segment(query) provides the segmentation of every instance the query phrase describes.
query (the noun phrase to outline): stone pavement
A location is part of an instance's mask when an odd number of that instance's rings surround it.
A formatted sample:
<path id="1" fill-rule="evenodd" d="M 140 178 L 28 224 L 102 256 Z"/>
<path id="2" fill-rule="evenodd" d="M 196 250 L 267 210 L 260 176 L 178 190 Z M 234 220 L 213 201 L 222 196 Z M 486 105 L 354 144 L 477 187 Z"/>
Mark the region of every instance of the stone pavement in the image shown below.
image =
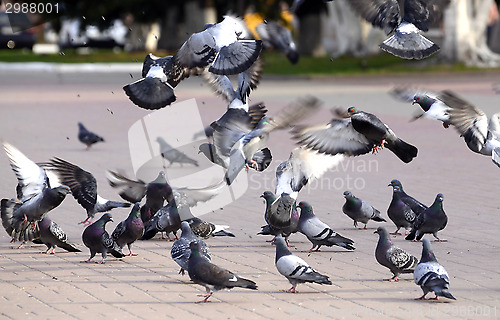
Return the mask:
<path id="1" fill-rule="evenodd" d="M 23 249 L 14 249 L 7 234 L 0 231 L 0 319 L 85 319 L 148 319 L 159 316 L 180 319 L 276 319 L 285 317 L 295 319 L 421 319 L 500 319 L 500 249 L 498 244 L 500 172 L 490 158 L 471 153 L 453 128 L 445 130 L 440 123 L 427 120 L 408 122 L 417 107 L 394 100 L 387 93 L 393 84 L 412 84 L 435 90 L 453 89 L 491 114 L 498 109 L 498 96 L 490 89 L 499 73 L 428 75 L 295 79 L 264 78 L 260 86 L 252 95 L 252 102 L 264 101 L 272 114 L 301 95 L 312 94 L 325 101 L 325 106 L 354 106 L 375 113 L 401 137 L 419 148 L 419 156 L 407 166 L 386 149 L 378 154 L 349 159 L 301 192 L 299 199 L 311 202 L 318 216 L 335 230 L 355 241 L 356 251 L 348 252 L 339 247 L 323 248 L 320 252 L 309 254 L 301 252 L 310 248 L 310 244 L 301 233 L 291 236 L 292 251 L 319 271 L 330 276 L 333 286 L 303 284 L 298 286 L 298 295 L 280 292 L 291 285 L 274 267 L 274 247 L 265 241 L 270 238 L 255 235 L 263 224 L 264 205 L 259 196 L 264 190 L 272 190 L 275 166 L 287 158 L 294 145 L 287 132 L 276 132 L 269 141 L 274 160 L 270 168 L 261 174 L 250 172 L 248 189 L 243 197 L 223 208 L 201 217 L 214 223 L 230 225 L 235 238 L 215 238 L 207 240 L 214 263 L 258 282 L 258 291 L 239 289 L 215 292 L 208 304 L 195 304 L 204 289 L 178 274 L 178 267 L 170 257 L 171 242 L 156 238 L 135 243 L 136 256 L 117 260 L 111 257 L 104 265 L 79 263 L 88 258 L 88 250 L 81 241 L 82 225 L 76 224 L 85 218 L 85 212 L 70 195 L 51 215 L 83 253 L 68 253 L 56 248 L 56 255 L 41 254 L 45 247 L 32 244 Z M 140 70 L 133 74 L 118 71 L 109 73 L 14 70 L 5 70 L 0 78 L 0 138 L 13 144 L 33 160 L 40 162 L 58 156 L 94 173 L 98 182 L 100 194 L 109 199 L 120 198 L 107 182 L 104 174 L 106 169 L 123 169 L 131 176 L 132 170 L 127 139 L 128 128 L 148 112 L 133 106 L 120 88 L 139 76 Z M 451 277 L 451 291 L 458 300 L 414 301 L 422 292 L 414 283 L 411 275 L 403 275 L 398 283 L 382 281 L 392 275 L 375 261 L 374 252 L 378 236 L 372 233 L 379 224 L 371 221 L 367 230 L 355 230 L 349 218 L 342 213 L 343 193 L 347 188 L 380 210 L 385 218 L 392 191 L 386 186 L 394 178 L 401 180 L 407 192 L 429 205 L 440 191 L 445 196 L 444 207 L 449 219 L 448 226 L 439 234 L 449 242 L 433 243 L 435 254 Z M 195 97 L 206 125 L 224 112 L 225 104 L 197 79 L 189 79 L 180 84 L 176 93 L 179 101 Z M 4 153 L 0 151 L 0 189 L 2 198 L 13 197 L 16 180 Z M 107 140 L 86 152 L 76 137 L 78 120 Z M 395 244 L 420 257 L 421 243 L 408 242 L 398 235 L 393 239 Z M 129 209 L 116 209 L 111 212 L 115 222 L 108 224 L 108 233 L 128 215 Z M 310 121 L 329 121 L 329 112 L 325 109 Z M 393 232 L 392 222 L 381 223 Z"/>

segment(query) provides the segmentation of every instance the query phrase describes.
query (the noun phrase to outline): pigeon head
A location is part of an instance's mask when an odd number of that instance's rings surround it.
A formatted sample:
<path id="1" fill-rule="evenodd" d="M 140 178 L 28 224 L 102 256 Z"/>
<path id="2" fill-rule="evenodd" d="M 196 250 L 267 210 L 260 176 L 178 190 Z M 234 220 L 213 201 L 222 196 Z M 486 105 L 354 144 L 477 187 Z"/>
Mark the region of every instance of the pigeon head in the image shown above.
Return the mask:
<path id="1" fill-rule="evenodd" d="M 349 191 L 345 191 L 343 194 L 346 199 L 354 197 L 353 196 L 353 194 Z"/>
<path id="2" fill-rule="evenodd" d="M 308 203 L 304 201 L 301 201 L 298 206 L 301 210 L 300 216 L 303 217 L 313 216 L 314 215 L 313 213 L 312 206 Z"/>
<path id="3" fill-rule="evenodd" d="M 402 191 L 402 185 L 400 181 L 395 179 L 393 180 L 392 180 L 388 186 L 393 186 L 391 187 L 398 186 Z"/>
<path id="4" fill-rule="evenodd" d="M 57 193 L 58 195 L 63 196 L 65 197 L 67 194 L 71 194 L 71 190 L 68 186 L 62 185 L 55 188 L 54 189 Z"/>
<path id="5" fill-rule="evenodd" d="M 383 227 L 378 227 L 374 233 L 377 233 L 379 236 L 379 241 L 385 241 L 387 240 L 391 245 L 392 243 L 392 241 L 389 234 L 385 228 Z"/>
<path id="6" fill-rule="evenodd" d="M 358 113 L 359 111 L 354 107 L 349 107 L 347 111 L 347 113 L 350 117 L 351 116 Z"/>
<path id="7" fill-rule="evenodd" d="M 160 171 L 158 176 L 157 177 L 153 182 L 152 180 L 152 183 L 163 184 L 167 183 L 166 176 L 164 171 Z"/>
<path id="8" fill-rule="evenodd" d="M 428 111 L 434 102 L 436 102 L 436 100 L 432 98 L 425 94 L 418 94 L 414 96 L 414 98 L 412 104 L 416 104 L 415 103 L 419 104 L 424 111 Z"/>
<path id="9" fill-rule="evenodd" d="M 256 129 L 260 129 L 267 125 L 269 125 L 273 120 L 273 118 L 269 116 L 266 116 L 262 117 L 256 127 Z"/>
<path id="10" fill-rule="evenodd" d="M 110 213 L 106 213 L 101 216 L 101 218 L 96 222 L 100 222 L 104 225 L 109 222 L 112 222 L 113 221 L 112 217 Z"/>
<path id="11" fill-rule="evenodd" d="M 79 129 L 85 129 L 84 125 L 80 122 L 78 122 Z"/>
<path id="12" fill-rule="evenodd" d="M 275 198 L 274 194 L 270 191 L 265 191 L 260 197 L 265 199 L 267 201 L 265 202 L 274 201 L 275 199 Z"/>
<path id="13" fill-rule="evenodd" d="M 433 252 L 431 247 L 430 240 L 426 238 L 425 237 L 422 241 L 423 248 L 422 249 L 422 254 L 420 262 L 423 263 L 432 261 L 436 261 L 437 263 L 437 260 Z"/>
<path id="14" fill-rule="evenodd" d="M 187 236 L 194 235 L 188 222 L 186 221 L 182 221 L 181 224 L 181 233 L 182 231 L 181 237 L 184 236 L 184 237 Z"/>
<path id="15" fill-rule="evenodd" d="M 441 202 L 445 199 L 444 198 L 443 194 L 439 193 L 440 194 L 437 194 L 435 201 L 437 201 Z"/>
<path id="16" fill-rule="evenodd" d="M 195 240 L 190 243 L 189 248 L 191 249 L 191 253 L 190 257 L 201 257 L 201 252 L 200 254 L 201 248 L 201 244 L 199 241 Z"/>

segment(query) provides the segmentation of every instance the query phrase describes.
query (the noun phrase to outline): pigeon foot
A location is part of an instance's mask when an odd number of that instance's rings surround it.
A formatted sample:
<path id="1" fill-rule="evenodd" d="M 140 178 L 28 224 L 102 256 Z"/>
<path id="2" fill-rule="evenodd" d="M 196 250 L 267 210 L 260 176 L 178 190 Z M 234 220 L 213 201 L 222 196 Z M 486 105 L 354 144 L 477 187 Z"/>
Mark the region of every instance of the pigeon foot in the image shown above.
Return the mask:
<path id="1" fill-rule="evenodd" d="M 398 276 L 394 276 L 394 277 L 387 279 L 386 280 L 386 281 L 393 282 L 397 282 L 399 281 Z"/>

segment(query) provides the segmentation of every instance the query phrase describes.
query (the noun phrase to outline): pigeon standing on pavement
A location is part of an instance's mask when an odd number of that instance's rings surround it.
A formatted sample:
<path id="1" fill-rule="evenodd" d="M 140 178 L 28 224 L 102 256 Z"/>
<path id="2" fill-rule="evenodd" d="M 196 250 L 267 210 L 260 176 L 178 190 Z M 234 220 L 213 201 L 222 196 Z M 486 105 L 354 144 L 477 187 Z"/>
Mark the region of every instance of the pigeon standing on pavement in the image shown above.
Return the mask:
<path id="1" fill-rule="evenodd" d="M 376 233 L 380 236 L 375 250 L 375 257 L 378 263 L 388 268 L 393 273 L 393 277 L 387 280 L 393 282 L 398 281 L 399 274 L 404 273 L 413 273 L 418 263 L 418 259 L 406 251 L 394 245 L 391 240 L 390 235 L 384 227 L 378 227 L 374 233 Z"/>
<path id="2" fill-rule="evenodd" d="M 90 259 L 81 262 L 90 262 L 97 252 L 102 254 L 102 260 L 98 263 L 102 264 L 104 263 L 108 253 L 110 253 L 117 258 L 121 258 L 125 256 L 121 251 L 121 249 L 118 245 L 108 233 L 105 229 L 106 224 L 111 221 L 113 221 L 111 215 L 108 213 L 106 213 L 101 216 L 101 218 L 90 225 L 86 227 L 82 234 L 82 239 L 84 244 L 89 248 L 90 252 Z"/>
<path id="3" fill-rule="evenodd" d="M 156 141 L 160 144 L 160 151 L 163 158 L 169 162 L 169 166 L 175 163 L 179 163 L 180 165 L 187 164 L 193 165 L 199 167 L 198 161 L 197 161 L 189 157 L 184 153 L 174 148 L 170 145 L 161 137 L 157 137 Z"/>
<path id="4" fill-rule="evenodd" d="M 407 229 L 411 228 L 417 216 L 428 207 L 423 204 L 415 199 L 404 192 L 401 182 L 397 180 L 392 180 L 388 186 L 391 186 L 393 189 L 392 199 L 387 210 L 388 217 L 392 220 L 395 225 L 396 225 L 397 229 L 393 234 L 398 235 L 401 227 Z"/>
<path id="5" fill-rule="evenodd" d="M 433 234 L 437 241 L 447 241 L 442 239 L 437 236 L 437 232 L 444 229 L 446 227 L 448 219 L 446 214 L 443 209 L 443 202 L 444 196 L 440 192 L 436 197 L 432 205 L 421 213 L 416 219 L 412 227 L 411 232 L 404 238 L 407 240 L 414 240 L 418 241 L 422 238 L 424 234 L 428 233 Z"/>
<path id="6" fill-rule="evenodd" d="M 130 256 L 137 255 L 133 254 L 131 250 L 132 244 L 142 236 L 144 232 L 144 225 L 142 220 L 140 216 L 140 203 L 136 203 L 133 207 L 127 219 L 119 223 L 115 228 L 111 236 L 118 246 L 122 249 L 126 244 L 128 247 Z"/>
<path id="7" fill-rule="evenodd" d="M 75 246 L 68 242 L 68 238 L 66 234 L 62 228 L 58 224 L 53 221 L 46 215 L 38 224 L 39 232 L 40 236 L 39 240 L 48 247 L 46 253 L 53 254 L 55 253 L 55 246 L 59 247 L 69 252 L 81 252 L 81 250 L 75 247 Z"/>
<path id="8" fill-rule="evenodd" d="M 280 274 L 286 277 L 293 286 L 285 292 L 296 293 L 296 286 L 300 283 L 314 283 L 332 285 L 332 283 L 327 275 L 323 275 L 313 269 L 301 258 L 292 254 L 288 249 L 285 240 L 279 235 L 277 235 L 275 240 L 276 250 L 275 265 Z"/>
<path id="9" fill-rule="evenodd" d="M 50 179 L 55 179 L 62 184 L 70 187 L 72 195 L 77 201 L 87 212 L 87 218 L 79 223 L 84 224 L 90 224 L 95 216 L 96 213 L 101 212 L 106 212 L 119 207 L 130 207 L 130 203 L 126 203 L 108 200 L 98 195 L 97 190 L 97 183 L 95 178 L 92 173 L 84 170 L 78 166 L 59 158 L 56 157 L 47 162 L 39 164 L 47 173 L 55 175 L 50 177 Z"/>
<path id="10" fill-rule="evenodd" d="M 206 302 L 215 291 L 223 289 L 230 289 L 236 287 L 240 287 L 250 289 L 257 290 L 257 286 L 255 282 L 238 276 L 228 270 L 221 268 L 207 260 L 201 253 L 201 242 L 195 241 L 190 243 L 191 254 L 188 261 L 188 273 L 191 280 L 195 283 L 204 286 L 206 290 L 206 294 L 202 295 L 205 299 L 199 302 Z"/>
<path id="11" fill-rule="evenodd" d="M 307 237 L 313 246 L 308 252 L 319 251 L 320 247 L 324 245 L 329 246 L 337 245 L 348 250 L 354 250 L 354 241 L 344 237 L 332 230 L 328 225 L 324 223 L 318 218 L 317 218 L 313 212 L 312 206 L 306 202 L 302 201 L 298 206 L 301 209 L 299 221 L 299 231 Z"/>
<path id="12" fill-rule="evenodd" d="M 148 240 L 152 238 L 159 232 L 165 232 L 169 241 L 171 240 L 169 234 L 169 233 L 173 232 L 176 240 L 177 238 L 177 232 L 181 227 L 181 220 L 179 214 L 178 209 L 174 201 L 166 205 L 158 210 L 151 219 L 147 220 L 144 224 L 144 235 L 139 239 L 144 240 Z"/>
<path id="13" fill-rule="evenodd" d="M 94 133 L 86 129 L 84 125 L 80 122 L 78 124 L 79 128 L 78 135 L 78 140 L 87 146 L 86 150 L 89 150 L 92 145 L 98 142 L 104 142 L 105 140 L 101 137 Z"/>
<path id="14" fill-rule="evenodd" d="M 323 153 L 334 155 L 341 153 L 350 156 L 356 156 L 372 152 L 376 153 L 380 149 L 385 146 L 397 156 L 401 160 L 405 163 L 411 162 L 417 155 L 418 149 L 412 145 L 407 143 L 401 139 L 385 124 L 377 117 L 370 113 L 360 111 L 353 107 L 349 107 L 347 113 L 348 119 L 332 119 L 327 125 L 297 126 L 294 130 L 294 134 L 299 143 Z"/>
<path id="15" fill-rule="evenodd" d="M 189 225 L 193 233 L 200 238 L 207 239 L 212 237 L 221 236 L 236 237 L 233 233 L 225 230 L 230 227 L 227 225 L 218 225 L 208 222 L 196 217 L 185 220 Z"/>
<path id="16" fill-rule="evenodd" d="M 180 274 L 184 274 L 184 270 L 188 270 L 188 263 L 191 252 L 190 246 L 191 242 L 196 241 L 200 242 L 200 250 L 201 256 L 207 259 L 207 261 L 211 261 L 211 259 L 208 246 L 200 239 L 194 234 L 189 225 L 188 221 L 182 221 L 181 226 L 182 232 L 180 238 L 174 242 L 171 248 L 171 257 L 181 268 L 179 272 Z"/>
<path id="17" fill-rule="evenodd" d="M 278 235 L 282 235 L 288 246 L 288 237 L 292 234 L 298 232 L 299 228 L 299 214 L 295 204 L 292 207 L 290 218 L 290 222 L 289 226 L 282 228 L 276 228 L 270 225 L 269 222 L 268 217 L 271 213 L 271 209 L 272 205 L 276 199 L 275 195 L 270 191 L 265 191 L 260 197 L 264 198 L 266 204 L 266 208 L 264 218 L 267 223 L 258 234 L 265 235 L 272 235 L 276 237 Z M 273 238 L 272 243 L 273 243 L 275 238 Z"/>
<path id="18" fill-rule="evenodd" d="M 366 226 L 369 220 L 380 222 L 385 222 L 386 220 L 380 216 L 380 211 L 376 209 L 367 202 L 356 197 L 349 191 L 345 191 L 344 196 L 346 200 L 342 208 L 343 212 L 348 216 L 354 221 L 354 227 L 357 227 L 357 223 L 360 222 L 365 224 L 364 229 L 366 229 Z"/>
<path id="19" fill-rule="evenodd" d="M 427 239 L 423 239 L 422 244 L 423 244 L 422 255 L 420 260 L 414 272 L 414 282 L 421 287 L 423 294 L 418 300 L 425 300 L 425 296 L 430 292 L 434 292 L 436 297 L 430 299 L 437 300 L 439 295 L 440 296 L 455 300 L 457 299 L 450 293 L 449 288 L 450 279 L 444 267 L 439 264 L 431 248 L 430 241 Z"/>

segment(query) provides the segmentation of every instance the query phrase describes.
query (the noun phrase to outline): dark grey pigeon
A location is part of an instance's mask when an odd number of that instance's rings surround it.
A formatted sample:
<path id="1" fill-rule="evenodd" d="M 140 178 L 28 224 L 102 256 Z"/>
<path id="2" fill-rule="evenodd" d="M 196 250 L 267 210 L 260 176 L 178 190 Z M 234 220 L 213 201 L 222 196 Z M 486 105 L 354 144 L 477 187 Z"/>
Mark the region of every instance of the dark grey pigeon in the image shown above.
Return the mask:
<path id="1" fill-rule="evenodd" d="M 13 199 L 2 199 L 0 203 L 0 209 L 2 224 L 7 233 L 11 237 L 14 231 L 13 222 L 13 213 L 23 204 L 19 200 Z M 33 241 L 40 238 L 39 230 L 38 228 L 31 226 L 24 230 L 24 232 L 20 233 L 17 240 L 21 241 L 21 245 L 17 248 L 22 248 L 25 243 L 29 241 Z M 12 238 L 11 241 L 15 243 L 16 239 Z"/>
<path id="2" fill-rule="evenodd" d="M 323 153 L 334 155 L 341 153 L 350 156 L 355 156 L 365 154 L 371 152 L 375 153 L 385 146 L 404 162 L 409 164 L 417 155 L 418 149 L 412 145 L 407 143 L 401 139 L 385 124 L 377 117 L 373 114 L 357 110 L 353 107 L 350 107 L 347 112 L 349 119 L 332 119 L 327 125 L 298 126 L 293 130 L 295 138 L 298 139 L 299 143 Z"/>
<path id="3" fill-rule="evenodd" d="M 483 111 L 467 101 L 459 97 L 454 93 L 450 91 L 443 91 L 438 98 L 446 104 L 451 107 L 450 112 L 450 122 L 456 129 L 464 139 L 469 149 L 474 152 L 491 157 L 493 162 L 500 167 L 500 112 L 493 114 L 488 121 L 488 117 Z"/>
<path id="4" fill-rule="evenodd" d="M 418 259 L 414 256 L 399 247 L 393 245 L 389 234 L 384 227 L 378 227 L 374 233 L 376 233 L 380 236 L 375 250 L 375 256 L 378 263 L 387 268 L 393 273 L 393 277 L 386 280 L 393 282 L 398 281 L 399 274 L 404 273 L 413 273 L 418 263 Z"/>
<path id="5" fill-rule="evenodd" d="M 430 299 L 437 300 L 439 295 L 440 296 L 455 300 L 457 299 L 449 292 L 449 287 L 450 279 L 444 267 L 439 264 L 431 248 L 430 241 L 424 238 L 422 242 L 423 246 L 421 259 L 414 272 L 414 282 L 421 287 L 423 294 L 418 300 L 425 300 L 425 296 L 430 292 L 435 292 L 435 298 Z"/>
<path id="6" fill-rule="evenodd" d="M 286 277 L 293 286 L 285 292 L 297 293 L 296 286 L 300 283 L 314 283 L 332 285 L 332 283 L 327 275 L 323 275 L 313 269 L 301 258 L 292 254 L 288 249 L 285 240 L 278 234 L 275 241 L 276 249 L 275 265 L 280 274 Z"/>
<path id="7" fill-rule="evenodd" d="M 200 239 L 193 233 L 187 221 L 182 221 L 181 226 L 182 232 L 180 238 L 174 242 L 171 248 L 171 257 L 181 268 L 179 272 L 180 274 L 184 275 L 185 270 L 188 270 L 188 264 L 189 258 L 191 254 L 190 243 L 194 241 L 200 242 L 201 255 L 209 261 L 211 261 L 211 259 L 208 246 Z"/>
<path id="8" fill-rule="evenodd" d="M 86 129 L 83 124 L 80 121 L 78 124 L 79 128 L 78 137 L 79 141 L 86 145 L 87 146 L 86 150 L 89 150 L 92 145 L 98 142 L 104 142 L 105 140 L 101 137 L 94 133 Z"/>
<path id="9" fill-rule="evenodd" d="M 394 187 L 398 187 L 401 200 L 406 204 L 414 211 L 417 216 L 426 209 L 427 209 L 427 206 L 422 203 L 406 193 L 403 188 L 402 184 L 399 180 L 393 179 L 388 186 L 392 186 L 394 192 Z"/>
<path id="10" fill-rule="evenodd" d="M 287 28 L 283 26 L 276 21 L 271 20 L 267 20 L 257 25 L 255 29 L 259 37 L 263 42 L 264 48 L 272 48 L 276 50 L 284 53 L 288 59 L 292 64 L 296 64 L 299 60 L 299 54 L 295 43 L 293 39 L 291 31 Z"/>
<path id="11" fill-rule="evenodd" d="M 108 213 L 106 213 L 101 216 L 101 218 L 90 225 L 86 227 L 82 234 L 82 239 L 84 244 L 89 248 L 90 252 L 90 259 L 81 262 L 90 262 L 97 252 L 102 254 L 102 260 L 98 263 L 102 264 L 104 263 L 108 253 L 110 253 L 117 258 L 121 258 L 125 256 L 121 251 L 121 249 L 118 245 L 108 233 L 105 229 L 106 224 L 111 221 L 113 221 L 111 215 Z"/>
<path id="12" fill-rule="evenodd" d="M 381 49 L 401 58 L 408 59 L 423 59 L 437 52 L 440 48 L 431 41 L 421 35 L 420 31 L 426 32 L 432 24 L 440 20 L 444 10 L 451 0 L 405 0 L 401 1 L 395 0 L 349 0 L 348 2 L 355 11 L 362 17 L 374 26 L 382 28 L 388 35 L 392 33 L 390 37 L 380 44 Z"/>
<path id="13" fill-rule="evenodd" d="M 226 225 L 217 225 L 203 220 L 197 217 L 185 220 L 188 222 L 191 229 L 196 236 L 206 239 L 217 236 L 223 236 L 234 237 L 236 236 L 232 233 L 224 230 L 230 227 Z"/>
<path id="14" fill-rule="evenodd" d="M 170 145 L 161 137 L 157 137 L 156 141 L 160 144 L 160 151 L 163 158 L 169 162 L 169 166 L 175 163 L 179 163 L 182 167 L 184 163 L 196 166 L 199 166 L 198 161 L 191 158 L 184 153 L 174 148 Z"/>
<path id="15" fill-rule="evenodd" d="M 43 219 L 48 212 L 60 205 L 70 191 L 70 187 L 63 185 L 52 188 L 45 171 L 39 166 L 28 158 L 16 148 L 4 141 L 3 145 L 10 162 L 11 166 L 18 180 L 17 193 L 18 201 L 22 203 L 20 206 L 15 207 L 12 216 L 12 231 L 11 236 L 13 240 L 25 241 L 24 239 L 29 233 L 28 228 L 36 229 L 37 222 Z M 11 203 L 8 205 L 15 205 Z"/>
<path id="16" fill-rule="evenodd" d="M 142 236 L 144 232 L 144 225 L 140 215 L 140 203 L 136 203 L 133 207 L 129 215 L 126 220 L 120 222 L 115 228 L 111 236 L 120 248 L 123 248 L 126 244 L 128 247 L 130 256 L 137 255 L 132 253 L 131 248 L 132 244 Z"/>
<path id="17" fill-rule="evenodd" d="M 342 236 L 334 231 L 326 224 L 314 215 L 312 206 L 306 202 L 303 201 L 297 206 L 301 209 L 299 221 L 299 231 L 307 237 L 313 246 L 308 252 L 319 251 L 320 247 L 324 245 L 329 246 L 337 245 L 348 250 L 354 250 L 354 241 Z"/>
<path id="18" fill-rule="evenodd" d="M 53 173 L 59 182 L 63 185 L 70 187 L 72 195 L 77 201 L 87 212 L 87 218 L 79 223 L 84 224 L 90 224 L 95 216 L 96 213 L 101 212 L 106 212 L 119 207 L 130 207 L 130 203 L 126 203 L 108 200 L 98 195 L 97 190 L 97 183 L 95 178 L 92 173 L 84 170 L 78 166 L 57 157 L 56 157 L 48 162 L 38 164 L 49 173 Z"/>
<path id="19" fill-rule="evenodd" d="M 432 205 L 420 214 L 416 219 L 412 227 L 411 232 L 404 238 L 407 240 L 414 240 L 418 241 L 422 238 L 424 234 L 433 234 L 437 241 L 445 241 L 447 240 L 441 239 L 437 236 L 437 232 L 444 229 L 446 227 L 448 219 L 446 214 L 443 209 L 443 201 L 444 197 L 441 193 L 436 196 L 435 200 Z"/>
<path id="20" fill-rule="evenodd" d="M 264 198 L 266 205 L 266 209 L 264 217 L 267 223 L 258 234 L 263 235 L 272 235 L 275 237 L 278 235 L 282 235 L 288 247 L 288 239 L 290 235 L 299 231 L 299 214 L 294 202 L 290 217 L 290 223 L 288 227 L 283 228 L 279 229 L 271 226 L 268 221 L 268 217 L 271 213 L 271 207 L 276 199 L 275 195 L 270 191 L 265 191 L 260 197 Z M 274 243 L 275 238 L 273 238 L 272 243 Z"/>
<path id="21" fill-rule="evenodd" d="M 174 202 L 170 202 L 165 206 L 159 209 L 154 215 L 151 219 L 147 220 L 144 224 L 144 235 L 139 239 L 144 240 L 148 240 L 152 238 L 159 232 L 166 233 L 169 241 L 171 241 L 169 233 L 173 232 L 176 240 L 177 238 L 177 232 L 181 227 L 181 219 L 179 215 L 178 209 Z"/>
<path id="22" fill-rule="evenodd" d="M 357 227 L 357 223 L 360 222 L 365 224 L 363 229 L 366 229 L 366 226 L 369 220 L 380 222 L 384 222 L 387 221 L 380 216 L 380 211 L 376 209 L 367 202 L 356 197 L 349 191 L 345 191 L 344 196 L 346 200 L 342 208 L 343 212 L 348 216 L 354 221 L 354 227 Z"/>
<path id="23" fill-rule="evenodd" d="M 405 228 L 407 230 L 411 228 L 417 216 L 427 208 L 426 206 L 404 192 L 401 183 L 397 180 L 392 180 L 388 186 L 391 186 L 393 189 L 392 199 L 387 210 L 388 217 L 392 220 L 395 225 L 396 225 L 397 229 L 393 234 L 398 235 L 401 227 Z"/>
<path id="24" fill-rule="evenodd" d="M 55 254 L 55 246 L 59 247 L 69 252 L 81 252 L 81 250 L 75 247 L 75 246 L 68 242 L 68 238 L 66 234 L 62 228 L 58 224 L 53 221 L 46 215 L 38 224 L 39 232 L 40 236 L 39 240 L 48 247 L 46 253 L 51 254 Z"/>
<path id="25" fill-rule="evenodd" d="M 204 286 L 206 290 L 206 294 L 202 295 L 205 299 L 199 302 L 206 302 L 214 292 L 223 289 L 231 289 L 235 287 L 240 287 L 250 289 L 257 290 L 257 286 L 255 282 L 238 276 L 229 271 L 209 262 L 201 253 L 201 244 L 196 241 L 190 243 L 191 254 L 188 261 L 188 273 L 191 280 L 195 283 Z"/>

